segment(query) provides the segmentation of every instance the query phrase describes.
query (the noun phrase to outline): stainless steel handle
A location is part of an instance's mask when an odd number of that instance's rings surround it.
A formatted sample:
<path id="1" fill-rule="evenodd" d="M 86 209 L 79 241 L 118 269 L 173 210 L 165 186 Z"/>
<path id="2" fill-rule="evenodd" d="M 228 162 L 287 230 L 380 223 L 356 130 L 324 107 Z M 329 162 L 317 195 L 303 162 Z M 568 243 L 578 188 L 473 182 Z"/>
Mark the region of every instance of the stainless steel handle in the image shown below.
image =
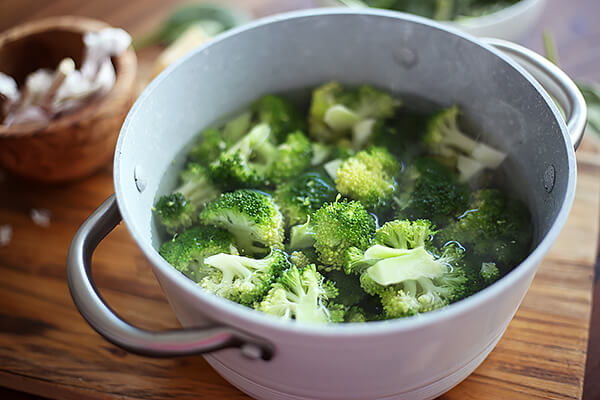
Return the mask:
<path id="1" fill-rule="evenodd" d="M 522 46 L 502 40 L 493 38 L 482 38 L 483 42 L 496 48 L 507 54 L 527 70 L 546 90 L 556 101 L 562 109 L 566 116 L 566 121 L 572 143 L 576 149 L 579 146 L 584 132 L 587 120 L 587 107 L 582 94 L 576 85 L 560 68 L 544 57 Z"/>
<path id="2" fill-rule="evenodd" d="M 105 303 L 96 289 L 91 272 L 91 258 L 93 252 L 102 239 L 118 225 L 122 219 L 114 195 L 111 195 L 81 226 L 72 240 L 67 259 L 67 278 L 72 297 L 76 306 L 86 321 L 104 338 L 130 352 L 142 355 L 156 357 L 169 357 L 205 353 L 232 347 L 238 347 L 244 355 L 250 358 L 268 360 L 272 358 L 274 348 L 267 342 L 226 326 L 216 326 L 208 328 L 184 329 L 156 332 L 143 330 L 132 326 L 122 320 Z"/>

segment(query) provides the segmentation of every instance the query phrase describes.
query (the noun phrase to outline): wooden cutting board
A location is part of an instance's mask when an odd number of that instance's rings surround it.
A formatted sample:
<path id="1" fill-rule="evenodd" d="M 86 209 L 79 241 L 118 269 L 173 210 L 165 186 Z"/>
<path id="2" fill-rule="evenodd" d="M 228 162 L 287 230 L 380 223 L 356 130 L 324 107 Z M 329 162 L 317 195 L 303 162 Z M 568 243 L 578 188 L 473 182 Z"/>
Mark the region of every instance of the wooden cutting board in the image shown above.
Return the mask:
<path id="1" fill-rule="evenodd" d="M 79 225 L 112 191 L 112 169 L 108 166 L 94 176 L 73 184 L 54 187 L 34 185 L 9 178 L 0 179 L 0 225 L 9 224 L 13 227 L 13 239 L 7 247 L 0 247 L 0 386 L 55 399 L 170 399 L 175 398 L 236 400 L 249 399 L 215 373 L 201 357 L 173 359 L 148 359 L 129 354 L 105 341 L 86 324 L 73 305 L 66 284 L 65 261 L 70 241 Z M 495 399 L 581 399 L 588 338 L 594 264 L 596 260 L 600 210 L 600 159 L 596 146 L 586 139 L 578 152 L 578 186 L 573 210 L 561 235 L 543 263 L 521 307 L 495 350 L 469 378 L 441 398 L 446 400 Z M 142 328 L 159 330 L 179 327 L 145 259 L 130 237 L 125 227 L 121 225 L 102 242 L 94 256 L 94 277 L 108 303 L 125 319 Z M 134 11 L 133 5 L 122 8 L 106 3 L 101 7 L 107 21 L 132 31 L 145 31 L 165 13 L 170 3 L 154 0 L 142 17 Z M 99 17 L 100 11 L 85 8 L 87 3 L 67 0 L 37 11 L 38 16 L 56 13 L 72 13 L 76 7 L 83 7 L 81 14 Z M 29 216 L 33 208 L 47 209 L 52 212 L 51 225 L 46 228 L 35 225 Z M 140 58 L 142 75 L 152 68 L 144 60 L 152 60 L 156 54 L 150 50 Z M 249 9 L 259 9 L 266 0 L 247 1 Z"/>
<path id="2" fill-rule="evenodd" d="M 219 377 L 201 357 L 173 359 L 148 359 L 129 354 L 103 340 L 83 320 L 73 305 L 67 288 L 64 264 L 69 243 L 78 226 L 112 191 L 111 171 L 107 168 L 91 178 L 69 186 L 41 188 L 10 179 L 0 183 L 0 224 L 12 224 L 14 231 L 9 246 L 0 249 L 0 385 L 56 399 L 165 399 L 169 398 L 242 399 L 248 398 Z M 581 152 L 579 166 L 578 186 L 573 210 L 562 233 L 542 265 L 526 298 L 499 344 L 489 357 L 469 378 L 443 397 L 443 399 L 576 399 L 581 397 L 591 305 L 593 266 L 596 256 L 600 202 L 600 166 L 595 155 Z M 94 276 L 108 302 L 127 320 L 147 329 L 162 329 L 179 326 L 143 256 L 122 224 L 102 242 L 94 257 Z M 45 228 L 35 225 L 30 218 L 31 208 L 45 208 L 52 212 L 51 226 Z"/>

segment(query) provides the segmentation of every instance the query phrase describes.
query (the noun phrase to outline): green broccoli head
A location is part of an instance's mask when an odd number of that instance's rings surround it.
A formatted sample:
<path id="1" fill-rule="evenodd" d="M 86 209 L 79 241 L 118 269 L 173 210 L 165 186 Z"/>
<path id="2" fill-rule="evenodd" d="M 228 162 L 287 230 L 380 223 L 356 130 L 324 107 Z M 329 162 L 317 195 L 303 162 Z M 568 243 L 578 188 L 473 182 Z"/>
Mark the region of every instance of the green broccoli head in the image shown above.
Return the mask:
<path id="1" fill-rule="evenodd" d="M 458 268 L 449 269 L 446 264 L 456 261 L 447 258 L 442 261 L 436 261 L 440 269 L 431 268 L 431 259 L 426 258 L 425 253 L 420 249 L 421 257 L 420 262 L 415 258 L 404 256 L 397 256 L 377 262 L 375 266 L 387 263 L 387 268 L 393 265 L 395 269 L 403 269 L 408 266 L 421 262 L 423 263 L 420 271 L 409 266 L 410 273 L 398 275 L 394 275 L 393 283 L 382 285 L 378 279 L 379 277 L 374 278 L 370 273 L 366 272 L 360 276 L 361 285 L 367 293 L 379 296 L 387 318 L 401 318 L 438 309 L 463 298 L 470 294 L 470 285 L 462 270 Z"/>
<path id="2" fill-rule="evenodd" d="M 177 235 L 172 239 L 162 244 L 159 251 L 162 257 L 174 267 L 191 279 L 198 282 L 209 272 L 204 261 L 206 258 L 216 254 L 223 253 L 237 254 L 237 250 L 234 244 L 232 235 L 228 232 L 224 230 L 209 226 L 198 226 L 185 231 Z"/>
<path id="3" fill-rule="evenodd" d="M 188 163 L 185 169 L 180 174 L 180 179 L 181 183 L 178 187 L 174 189 L 173 193 L 180 193 L 191 203 L 198 209 L 199 209 L 207 203 L 215 199 L 220 193 L 219 189 L 214 185 L 209 175 L 208 169 L 197 163 Z"/>
<path id="4" fill-rule="evenodd" d="M 325 204 L 313 214 L 309 222 L 310 231 L 314 239 L 314 247 L 317 253 L 319 261 L 324 264 L 323 270 L 341 269 L 344 263 L 345 255 L 348 248 L 353 247 L 364 249 L 368 247 L 375 232 L 375 221 L 360 202 L 343 200 Z"/>
<path id="5" fill-rule="evenodd" d="M 439 257 L 428 251 L 425 246 L 431 243 L 434 232 L 430 221 L 424 220 L 410 221 L 389 221 L 377 231 L 373 245 L 365 251 L 353 247 L 347 251 L 345 269 L 347 274 L 359 274 L 361 286 L 366 293 L 379 296 L 386 314 L 388 318 L 397 318 L 437 309 L 468 295 L 467 280 L 461 269 L 457 267 L 462 259 L 462 253 L 459 248 L 449 247 L 442 251 Z"/>
<path id="6" fill-rule="evenodd" d="M 284 182 L 297 175 L 311 166 L 312 156 L 312 148 L 311 143 L 305 135 L 300 131 L 296 131 L 289 134 L 283 143 L 276 148 L 276 151 L 269 162 L 268 169 L 268 176 L 271 181 L 277 184 Z"/>
<path id="7" fill-rule="evenodd" d="M 343 322 L 343 310 L 338 306 L 329 301 L 337 296 L 338 291 L 332 281 L 325 281 L 324 277 L 317 271 L 315 265 L 312 264 L 300 270 L 294 266 L 283 272 L 281 276 L 269 291 L 263 300 L 256 308 L 260 311 L 286 319 L 294 319 L 300 322 L 318 323 L 337 322 Z"/>
<path id="8" fill-rule="evenodd" d="M 249 254 L 253 255 L 264 254 L 272 247 L 283 248 L 284 230 L 283 218 L 272 198 L 268 194 L 255 190 L 244 189 L 231 192 L 223 193 L 217 199 L 210 203 L 206 207 L 200 214 L 199 219 L 201 223 L 216 226 L 227 230 L 232 233 L 242 254 Z"/>
<path id="9" fill-rule="evenodd" d="M 422 151 L 420 144 L 429 118 L 429 114 L 399 110 L 392 118 L 378 121 L 374 128 L 371 141 L 373 145 L 384 147 L 393 154 L 404 161 L 409 160 Z"/>
<path id="10" fill-rule="evenodd" d="M 409 166 L 400 179 L 399 185 L 400 189 L 394 199 L 399 218 L 416 219 L 422 218 L 431 220 L 435 225 L 442 225 L 446 224 L 466 210 L 469 202 L 470 190 L 466 184 L 460 181 L 455 173 L 445 165 L 433 158 L 422 157 L 417 159 Z"/>
<path id="11" fill-rule="evenodd" d="M 351 306 L 345 313 L 344 318 L 344 322 L 351 323 L 361 323 L 366 322 L 368 321 L 367 316 L 365 310 L 358 306 Z"/>
<path id="12" fill-rule="evenodd" d="M 271 127 L 273 134 L 273 138 L 276 143 L 284 142 L 290 133 L 298 131 L 306 131 L 306 124 L 303 116 L 293 104 L 281 96 L 271 95 L 266 95 L 255 102 L 252 107 L 257 116 L 258 122 L 267 124 Z"/>
<path id="13" fill-rule="evenodd" d="M 160 222 L 168 232 L 172 234 L 188 228 L 194 223 L 195 217 L 197 214 L 196 207 L 192 204 L 180 193 L 172 193 L 172 194 L 161 196 L 155 205 L 153 210 Z"/>
<path id="14" fill-rule="evenodd" d="M 498 268 L 495 263 L 489 262 L 483 262 L 481 265 L 480 274 L 483 280 L 488 284 L 490 284 L 496 281 L 500 278 L 500 272 Z"/>
<path id="15" fill-rule="evenodd" d="M 481 189 L 475 193 L 474 197 L 466 212 L 453 223 L 439 231 L 436 241 L 440 244 L 455 241 L 465 247 L 467 254 L 471 253 L 485 262 L 492 260 L 507 267 L 517 266 L 527 255 L 531 246 L 532 236 L 531 216 L 526 206 L 517 200 L 511 199 L 498 189 Z"/>
<path id="16" fill-rule="evenodd" d="M 230 145 L 239 141 L 243 136 L 249 132 L 251 126 L 252 118 L 252 114 L 249 110 L 238 115 L 226 123 L 223 128 L 222 136 L 226 143 Z"/>
<path id="17" fill-rule="evenodd" d="M 503 162 L 507 155 L 481 142 L 476 141 L 465 134 L 461 129 L 458 122 L 460 111 L 456 105 L 450 108 L 442 110 L 431 117 L 427 125 L 425 134 L 423 137 L 423 143 L 431 153 L 450 159 L 459 170 L 464 181 L 469 179 L 480 171 L 485 168 L 495 169 Z"/>
<path id="18" fill-rule="evenodd" d="M 419 247 L 425 247 L 432 239 L 436 232 L 430 220 L 423 219 L 417 220 L 395 220 L 387 222 L 375 232 L 374 243 L 398 249 L 411 249 Z"/>
<path id="19" fill-rule="evenodd" d="M 313 91 L 309 115 L 309 129 L 311 136 L 321 141 L 332 142 L 345 137 L 351 137 L 356 148 L 360 148 L 369 141 L 375 124 L 378 119 L 388 118 L 392 116 L 398 103 L 392 96 L 378 89 L 365 85 L 359 87 L 355 89 L 346 89 L 336 82 L 331 82 L 318 87 Z"/>
<path id="20" fill-rule="evenodd" d="M 275 201 L 279 206 L 289 225 L 295 225 L 303 223 L 307 221 L 308 216 L 321 207 L 324 203 L 333 201 L 336 197 L 337 193 L 332 183 L 327 177 L 320 173 L 316 172 L 307 172 L 277 186 L 274 197 Z"/>
<path id="21" fill-rule="evenodd" d="M 212 183 L 210 179 L 206 168 L 197 163 L 189 163 L 185 169 L 180 173 L 180 184 L 171 194 L 163 196 L 159 199 L 153 209 L 161 222 L 169 233 L 176 233 L 188 228 L 194 223 L 198 213 L 206 203 L 213 200 L 218 196 L 220 192 Z"/>
<path id="22" fill-rule="evenodd" d="M 324 273 L 325 277 L 329 280 L 335 283 L 335 285 L 343 295 L 336 301 L 347 308 L 360 304 L 368 295 L 361 287 L 358 276 L 354 275 L 348 275 L 340 270 L 332 270 Z"/>
<path id="23" fill-rule="evenodd" d="M 199 282 L 202 287 L 210 292 L 247 306 L 252 306 L 263 298 L 273 283 L 283 271 L 289 268 L 290 264 L 285 253 L 274 248 L 269 255 L 262 259 L 250 258 L 233 254 L 219 253 L 205 258 L 203 263 L 213 269 Z"/>
<path id="24" fill-rule="evenodd" d="M 292 264 L 298 268 L 301 269 L 311 264 L 311 257 L 304 252 L 302 251 L 297 250 L 290 253 L 289 259 Z"/>
<path id="25" fill-rule="evenodd" d="M 218 159 L 210 164 L 210 174 L 213 181 L 219 184 L 219 186 L 225 189 L 233 189 L 241 187 L 252 188 L 256 188 L 263 184 L 266 179 L 265 171 L 267 166 L 262 155 L 271 146 L 267 143 L 271 134 L 271 130 L 269 126 L 265 124 L 258 124 L 237 142 L 226 151 L 221 153 Z"/>
<path id="26" fill-rule="evenodd" d="M 401 170 L 401 165 L 396 158 L 389 153 L 385 148 L 379 147 L 371 147 L 345 160 L 337 170 L 335 180 L 337 190 L 342 194 L 348 197 L 360 201 L 368 210 L 378 210 L 387 206 L 391 201 L 396 189 L 396 183 L 395 176 L 399 174 Z"/>
<path id="27" fill-rule="evenodd" d="M 201 133 L 197 142 L 191 149 L 188 154 L 188 162 L 198 163 L 206 166 L 218 158 L 220 154 L 228 148 L 228 144 L 223 137 L 221 131 L 213 128 L 205 130 Z"/>

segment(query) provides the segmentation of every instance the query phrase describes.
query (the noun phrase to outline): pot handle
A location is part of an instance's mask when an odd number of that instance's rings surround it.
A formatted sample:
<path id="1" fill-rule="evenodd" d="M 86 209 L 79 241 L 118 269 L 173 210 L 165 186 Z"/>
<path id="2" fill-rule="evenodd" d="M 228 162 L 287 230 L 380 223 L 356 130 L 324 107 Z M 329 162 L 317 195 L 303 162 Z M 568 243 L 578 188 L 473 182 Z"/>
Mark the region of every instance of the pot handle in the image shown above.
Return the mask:
<path id="1" fill-rule="evenodd" d="M 491 38 L 481 38 L 483 42 L 490 45 L 508 55 L 516 61 L 540 83 L 559 105 L 565 114 L 567 126 L 575 150 L 579 145 L 583 136 L 587 119 L 587 107 L 583 96 L 575 83 L 562 70 L 549 60 L 533 51 L 517 44 L 499 39 Z"/>
<path id="2" fill-rule="evenodd" d="M 273 347 L 267 342 L 226 326 L 215 326 L 208 328 L 190 328 L 157 332 L 143 330 L 132 326 L 122 320 L 106 304 L 96 289 L 91 272 L 91 260 L 93 252 L 102 239 L 118 225 L 122 218 L 113 194 L 83 223 L 72 240 L 67 259 L 67 273 L 68 283 L 74 303 L 86 321 L 104 338 L 130 352 L 150 357 L 170 357 L 206 353 L 226 348 L 238 347 L 247 358 L 269 360 L 273 354 Z"/>

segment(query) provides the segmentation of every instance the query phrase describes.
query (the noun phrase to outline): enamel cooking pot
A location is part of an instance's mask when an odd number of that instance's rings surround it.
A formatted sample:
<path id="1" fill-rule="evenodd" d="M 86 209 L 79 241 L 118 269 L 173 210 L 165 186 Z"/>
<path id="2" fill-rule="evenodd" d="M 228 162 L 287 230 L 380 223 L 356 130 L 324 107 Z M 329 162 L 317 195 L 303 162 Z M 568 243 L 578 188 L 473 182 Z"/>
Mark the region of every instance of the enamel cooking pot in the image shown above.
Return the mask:
<path id="1" fill-rule="evenodd" d="M 494 348 L 520 304 L 541 261 L 563 227 L 573 201 L 576 181 L 575 145 L 580 141 L 586 118 L 585 102 L 572 81 L 544 58 L 521 47 L 496 40 L 480 40 L 422 18 L 379 10 L 328 9 L 303 11 L 267 18 L 220 35 L 167 69 L 143 92 L 129 113 L 119 136 L 114 163 L 114 194 L 91 215 L 74 237 L 68 258 L 68 280 L 74 301 L 87 322 L 109 341 L 133 353 L 154 356 L 201 354 L 229 382 L 257 399 L 287 399 L 431 399 L 445 392 L 469 375 Z M 437 311 L 406 319 L 359 324 L 313 325 L 280 320 L 207 293 L 168 264 L 157 252 L 162 238 L 151 211 L 156 197 L 172 189 L 186 149 L 200 129 L 222 121 L 222 115 L 231 115 L 264 93 L 299 92 L 332 79 L 347 84 L 369 83 L 401 95 L 408 104 L 411 97 L 445 106 L 458 104 L 488 143 L 510 154 L 501 169 L 517 195 L 530 206 L 534 225 L 534 242 L 530 255 L 505 277 L 475 295 Z M 147 332 L 121 321 L 101 300 L 91 278 L 91 256 L 98 243 L 123 219 L 138 246 L 142 249 L 183 328 L 166 332 Z M 567 117 L 567 124 L 542 86 L 559 102 Z"/>

